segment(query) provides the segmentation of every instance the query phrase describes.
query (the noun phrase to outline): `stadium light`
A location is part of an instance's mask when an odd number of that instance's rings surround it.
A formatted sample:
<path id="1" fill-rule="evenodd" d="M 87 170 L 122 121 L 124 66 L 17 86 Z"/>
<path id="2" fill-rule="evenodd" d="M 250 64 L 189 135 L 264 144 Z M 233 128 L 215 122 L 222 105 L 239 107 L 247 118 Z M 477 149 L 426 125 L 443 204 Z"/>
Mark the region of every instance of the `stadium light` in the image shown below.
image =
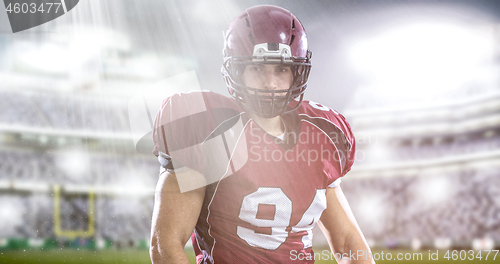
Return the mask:
<path id="1" fill-rule="evenodd" d="M 52 43 L 47 43 L 37 46 L 32 47 L 24 52 L 19 54 L 19 61 L 23 64 L 29 67 L 36 69 L 42 70 L 47 72 L 60 74 L 66 72 L 68 68 L 69 62 L 68 56 L 69 54 L 67 49 L 59 45 Z"/>
<path id="2" fill-rule="evenodd" d="M 89 155 L 82 150 L 78 149 L 70 149 L 62 152 L 57 156 L 55 160 L 57 165 L 65 174 L 67 176 L 74 179 L 76 178 L 78 181 L 78 178 L 83 177 L 88 170 L 90 163 L 90 159 Z"/>
<path id="3" fill-rule="evenodd" d="M 131 69 L 129 70 L 135 74 L 144 78 L 153 78 L 157 77 L 160 70 L 163 66 L 162 64 L 155 56 L 151 55 L 143 55 L 141 56 L 136 58 L 131 65 Z"/>
<path id="4" fill-rule="evenodd" d="M 142 196 L 146 194 L 154 194 L 154 187 L 148 182 L 144 180 L 144 176 L 146 172 L 138 170 L 133 170 L 127 169 L 122 171 L 119 175 L 121 175 L 119 179 L 114 183 L 114 189 L 116 193 L 122 193 L 128 196 Z"/>
<path id="5" fill-rule="evenodd" d="M 27 44 L 28 49 L 19 51 L 18 58 L 21 64 L 39 70 L 46 72 L 59 74 L 68 72 L 68 70 L 80 70 L 79 67 L 89 61 L 94 60 L 100 60 L 102 51 L 107 49 L 120 50 L 129 50 L 131 46 L 130 40 L 124 35 L 115 31 L 102 28 L 96 28 L 84 26 L 76 27 L 63 26 L 57 29 L 58 34 L 54 34 L 50 39 L 36 46 L 35 45 Z"/>
<path id="6" fill-rule="evenodd" d="M 361 213 L 360 218 L 366 221 L 375 222 L 382 222 L 384 217 L 387 213 L 381 196 L 374 194 L 365 194 L 362 199 L 357 205 L 357 212 Z"/>
<path id="7" fill-rule="evenodd" d="M 439 177 L 435 178 L 431 181 L 427 183 L 427 198 L 437 203 L 445 201 L 448 197 L 450 193 L 449 186 L 450 188 L 450 184 L 446 178 L 442 177 Z"/>
<path id="8" fill-rule="evenodd" d="M 393 97 L 404 96 L 424 96 L 454 89 L 467 82 L 479 79 L 488 79 L 493 72 L 488 70 L 491 66 L 486 63 L 493 58 L 494 41 L 492 32 L 475 28 L 462 27 L 455 24 L 449 24 L 441 22 L 410 24 L 389 30 L 372 38 L 353 45 L 350 55 L 352 61 L 359 70 L 369 78 L 370 86 L 374 86 L 384 95 Z"/>
<path id="9" fill-rule="evenodd" d="M 130 40 L 124 35 L 118 32 L 104 28 L 96 28 L 83 26 L 75 29 L 74 27 L 70 28 L 63 27 L 61 30 L 69 33 L 71 37 L 69 40 L 69 54 L 72 60 L 78 63 L 84 63 L 93 59 L 100 59 L 100 52 L 107 49 L 127 51 L 131 48 Z"/>
<path id="10" fill-rule="evenodd" d="M 421 199 L 423 199 L 424 204 L 432 206 L 433 205 L 441 205 L 445 203 L 453 194 L 454 188 L 453 183 L 447 177 L 443 176 L 434 176 L 430 174 L 423 180 L 421 180 L 417 188 L 417 192 L 415 195 Z"/>
<path id="11" fill-rule="evenodd" d="M 20 199 L 15 199 L 15 197 L 4 197 L 0 198 L 0 202 L 3 206 L 0 206 L 0 228 L 3 230 L 15 230 L 16 225 L 23 223 L 24 214 L 25 208 L 21 203 Z"/>
<path id="12" fill-rule="evenodd" d="M 390 147 L 388 143 L 384 142 L 377 142 L 379 141 L 372 143 L 367 145 L 366 152 L 366 157 L 370 162 L 377 163 L 381 163 L 389 161 L 391 157 Z"/>

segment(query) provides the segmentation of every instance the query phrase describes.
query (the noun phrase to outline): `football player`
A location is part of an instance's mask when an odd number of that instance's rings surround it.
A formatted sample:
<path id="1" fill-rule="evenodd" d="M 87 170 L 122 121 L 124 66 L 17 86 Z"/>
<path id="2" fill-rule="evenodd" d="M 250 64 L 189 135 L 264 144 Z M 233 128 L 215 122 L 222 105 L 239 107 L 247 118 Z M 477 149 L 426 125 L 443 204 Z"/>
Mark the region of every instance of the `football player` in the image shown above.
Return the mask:
<path id="1" fill-rule="evenodd" d="M 160 161 L 161 171 L 155 198 L 150 255 L 153 263 L 190 263 L 183 247 L 191 236 L 198 263 L 314 263 L 314 253 L 312 249 L 312 229 L 318 222 L 338 263 L 361 262 L 371 263 L 370 250 L 353 216 L 340 186 L 341 179 L 350 169 L 354 159 L 355 143 L 350 127 L 342 115 L 323 105 L 303 100 L 311 67 L 311 53 L 308 49 L 306 32 L 298 19 L 288 11 L 279 7 L 264 5 L 247 9 L 232 21 L 225 35 L 223 73 L 231 98 L 208 91 L 197 91 L 176 94 L 164 100 L 155 120 L 153 135 L 155 146 L 153 151 Z"/>

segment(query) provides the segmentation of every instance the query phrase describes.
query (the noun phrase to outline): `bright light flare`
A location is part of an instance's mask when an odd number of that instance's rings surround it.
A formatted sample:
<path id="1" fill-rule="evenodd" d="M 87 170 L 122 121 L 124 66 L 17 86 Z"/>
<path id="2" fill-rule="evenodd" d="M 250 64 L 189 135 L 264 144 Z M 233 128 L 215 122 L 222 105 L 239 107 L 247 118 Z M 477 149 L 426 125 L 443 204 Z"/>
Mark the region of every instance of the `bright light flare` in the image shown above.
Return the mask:
<path id="1" fill-rule="evenodd" d="M 363 156 L 368 160 L 373 163 L 380 163 L 389 161 L 391 158 L 390 146 L 381 142 L 375 142 L 370 144 L 369 144 L 366 149 L 367 150 L 359 150 L 361 153 L 361 151 L 365 151 L 364 155 Z"/>
<path id="2" fill-rule="evenodd" d="M 77 180 L 85 175 L 89 170 L 90 163 L 90 159 L 89 154 L 79 149 L 71 149 L 60 153 L 56 158 L 56 163 L 59 168 L 69 177 Z"/>
<path id="3" fill-rule="evenodd" d="M 61 73 L 66 72 L 69 65 L 69 61 L 68 58 L 69 54 L 65 47 L 52 43 L 46 43 L 37 48 L 33 47 L 22 53 L 20 53 L 19 58 L 20 62 L 28 66 L 36 69 L 40 69 L 47 72 L 56 73 Z"/>
<path id="4" fill-rule="evenodd" d="M 136 58 L 131 65 L 131 70 L 136 74 L 142 76 L 146 78 L 152 78 L 157 77 L 159 72 L 162 67 L 162 63 L 155 57 L 151 55 L 143 55 L 143 56 Z"/>
<path id="5" fill-rule="evenodd" d="M 143 195 L 149 193 L 154 193 L 154 188 L 149 181 L 143 179 L 146 177 L 146 172 L 137 170 L 125 170 L 120 173 L 120 177 L 114 184 L 116 190 L 121 193 L 124 193 L 130 196 L 139 195 Z"/>
<path id="6" fill-rule="evenodd" d="M 418 95 L 453 89 L 468 81 L 473 80 L 484 71 L 484 67 L 493 57 L 493 34 L 486 30 L 479 30 L 475 28 L 466 28 L 451 24 L 439 23 L 422 23 L 403 26 L 385 32 L 372 39 L 361 42 L 354 46 L 351 52 L 351 59 L 361 71 L 372 79 L 378 89 L 390 95 Z"/>
<path id="7" fill-rule="evenodd" d="M 5 231 L 8 230 L 12 230 L 14 233 L 17 226 L 23 223 L 23 213 L 25 209 L 20 199 L 14 199 L 18 197 L 0 197 L 0 204 L 3 204 L 0 207 L 0 229 Z"/>
<path id="8" fill-rule="evenodd" d="M 102 28 L 83 27 L 62 27 L 57 30 L 59 34 L 55 34 L 52 38 L 38 45 L 29 45 L 27 50 L 18 51 L 18 58 L 21 63 L 28 66 L 45 72 L 61 74 L 73 69 L 79 69 L 79 67 L 89 61 L 101 59 L 101 54 L 105 49 L 126 51 L 131 48 L 130 40 L 124 35 L 114 31 Z"/>
<path id="9" fill-rule="evenodd" d="M 453 196 L 454 190 L 453 182 L 452 182 L 445 176 L 435 176 L 429 175 L 425 180 L 421 180 L 417 187 L 415 195 L 417 199 L 422 200 L 424 205 L 441 205 L 445 204 L 447 200 Z"/>
<path id="10" fill-rule="evenodd" d="M 100 52 L 106 49 L 123 50 L 129 50 L 131 46 L 129 39 L 124 35 L 114 31 L 103 28 L 81 27 L 75 30 L 67 29 L 63 28 L 62 31 L 71 32 L 72 36 L 69 47 L 71 59 L 80 62 L 84 62 L 90 59 L 101 56 Z"/>
<path id="11" fill-rule="evenodd" d="M 386 214 L 386 207 L 384 204 L 382 196 L 375 194 L 365 194 L 361 199 L 356 205 L 356 212 L 360 213 L 359 217 L 364 221 L 375 222 L 379 222 L 383 221 Z"/>

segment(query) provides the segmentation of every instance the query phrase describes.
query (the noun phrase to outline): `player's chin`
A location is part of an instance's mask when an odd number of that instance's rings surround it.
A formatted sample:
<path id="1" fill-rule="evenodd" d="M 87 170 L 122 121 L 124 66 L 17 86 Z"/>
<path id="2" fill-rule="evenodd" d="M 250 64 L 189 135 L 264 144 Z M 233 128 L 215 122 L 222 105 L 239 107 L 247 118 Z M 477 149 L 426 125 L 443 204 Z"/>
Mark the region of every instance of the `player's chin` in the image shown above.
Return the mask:
<path id="1" fill-rule="evenodd" d="M 272 100 L 271 99 L 267 100 L 261 100 L 260 103 L 255 103 L 252 105 L 254 110 L 258 110 L 255 112 L 261 113 L 266 116 L 272 115 L 273 116 L 279 115 L 281 108 L 282 110 L 285 106 L 286 102 L 284 99 L 276 99 Z"/>

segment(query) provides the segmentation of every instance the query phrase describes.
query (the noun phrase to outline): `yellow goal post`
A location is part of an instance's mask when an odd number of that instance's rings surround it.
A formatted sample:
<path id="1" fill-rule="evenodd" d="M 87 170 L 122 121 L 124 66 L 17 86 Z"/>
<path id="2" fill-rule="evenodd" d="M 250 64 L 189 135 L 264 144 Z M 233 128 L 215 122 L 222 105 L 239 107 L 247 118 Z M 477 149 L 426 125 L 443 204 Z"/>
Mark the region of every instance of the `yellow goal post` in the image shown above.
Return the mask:
<path id="1" fill-rule="evenodd" d="M 88 192 L 88 218 L 87 216 L 88 221 L 87 224 L 88 228 L 85 230 L 65 230 L 62 228 L 61 217 L 61 197 L 63 194 L 63 190 L 60 185 L 55 185 L 53 190 L 54 194 L 54 232 L 57 237 L 66 237 L 71 239 L 78 238 L 92 237 L 95 233 L 95 193 L 91 188 Z"/>

